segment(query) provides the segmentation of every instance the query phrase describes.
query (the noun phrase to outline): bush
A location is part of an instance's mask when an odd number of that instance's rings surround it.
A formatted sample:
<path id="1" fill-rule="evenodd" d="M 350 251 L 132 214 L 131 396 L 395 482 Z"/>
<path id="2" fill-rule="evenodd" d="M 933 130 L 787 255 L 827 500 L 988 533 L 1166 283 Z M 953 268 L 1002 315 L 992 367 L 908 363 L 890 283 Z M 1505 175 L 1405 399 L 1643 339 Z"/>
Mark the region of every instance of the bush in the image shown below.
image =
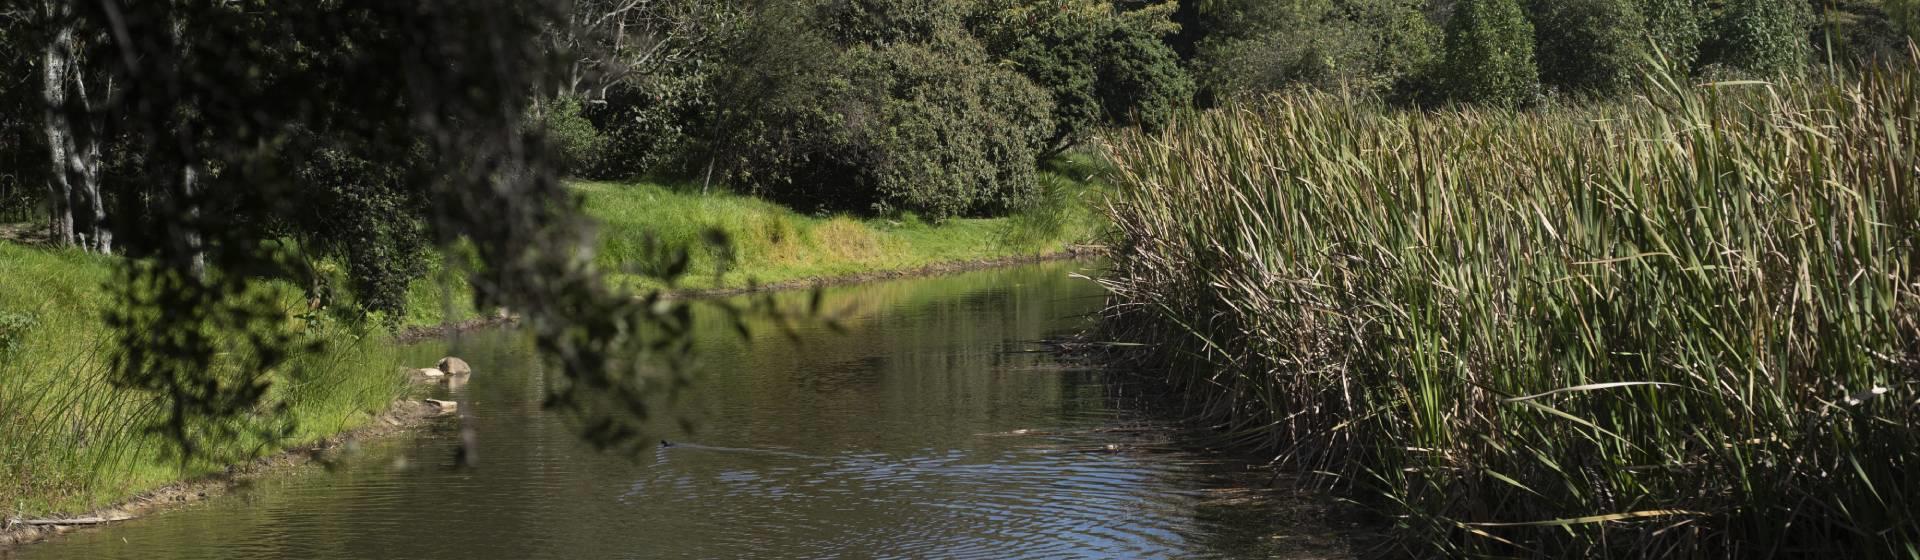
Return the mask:
<path id="1" fill-rule="evenodd" d="M 1422 11 L 1422 0 L 1310 0 L 1299 2 L 1246 2 L 1225 7 L 1204 25 L 1214 31 L 1198 45 L 1195 64 L 1204 96 L 1217 98 L 1303 86 L 1322 88 L 1353 86 L 1368 90 L 1404 88 L 1426 71 L 1434 59 L 1441 35 Z"/>
<path id="2" fill-rule="evenodd" d="M 297 178 L 309 188 L 301 190 L 299 204 L 308 210 L 299 221 L 291 224 L 294 234 L 315 257 L 341 259 L 346 266 L 349 292 L 338 294 L 347 298 L 337 302 L 325 276 L 315 274 L 307 295 L 336 310 L 382 315 L 393 328 L 406 313 L 407 291 L 412 282 L 426 273 L 427 238 L 422 220 L 427 208 L 425 201 L 400 187 L 407 166 L 384 166 L 344 148 L 326 147 L 316 149 L 299 170 Z"/>
<path id="3" fill-rule="evenodd" d="M 581 114 L 597 132 L 598 147 L 577 174 L 593 178 L 630 178 L 654 172 L 670 165 L 686 148 L 691 141 L 692 108 L 688 106 L 695 92 L 684 91 L 681 85 L 638 80 L 611 85 L 603 97 L 581 107 Z"/>
<path id="4" fill-rule="evenodd" d="M 606 143 L 597 129 L 582 113 L 582 103 L 578 97 L 565 96 L 551 100 L 535 109 L 534 114 L 530 116 L 531 125 L 542 129 L 546 134 L 555 159 L 555 167 L 562 173 L 579 173 L 594 167 L 600 158 Z"/>
<path id="5" fill-rule="evenodd" d="M 1179 64 L 1178 56 L 1155 34 L 1137 27 L 1121 26 L 1111 31 L 1099 45 L 1098 51 L 1104 55 L 1097 87 L 1106 125 L 1137 125 L 1149 131 L 1157 131 L 1169 124 L 1175 112 L 1190 105 L 1195 86 L 1191 78 Z"/>
<path id="6" fill-rule="evenodd" d="M 1916 4 L 1903 5 L 1900 0 L 1810 0 L 1814 13 L 1814 33 L 1810 42 L 1814 60 L 1845 64 L 1875 60 L 1899 60 L 1905 56 L 1909 34 L 1902 31 L 1901 9 L 1911 11 Z"/>
<path id="7" fill-rule="evenodd" d="M 1174 30 L 1167 16 L 1175 6 L 1166 4 L 1124 13 L 1105 0 L 1005 0 L 985 4 L 971 17 L 971 26 L 994 57 L 1004 59 L 1052 96 L 1054 129 L 1047 146 L 1050 152 L 1062 151 L 1105 127 L 1140 125 L 1154 131 L 1165 124 L 1174 111 L 1190 104 L 1194 82 L 1181 65 L 1178 55 L 1160 38 Z"/>
<path id="8" fill-rule="evenodd" d="M 1703 53 L 1705 62 L 1748 74 L 1767 76 L 1797 71 L 1804 68 L 1809 53 L 1807 34 L 1812 17 L 1806 3 L 1800 0 L 1729 0 L 1717 16 L 1712 26 L 1714 33 Z"/>
<path id="9" fill-rule="evenodd" d="M 804 66 L 743 67 L 742 71 L 765 80 L 738 79 L 766 91 L 754 95 L 755 102 L 734 107 L 741 114 L 725 128 L 728 134 L 716 156 L 727 159 L 728 177 L 736 184 L 804 210 L 835 211 L 917 212 L 933 219 L 1004 211 L 1024 205 L 1033 196 L 1036 159 L 1052 128 L 1050 97 L 1018 73 L 990 62 L 982 46 L 953 17 L 927 33 L 888 35 L 888 41 L 842 45 L 803 27 L 769 26 L 795 35 L 775 43 L 816 55 Z M 863 22 L 897 20 L 880 9 L 892 5 L 875 1 L 833 4 L 849 12 L 822 9 L 811 16 L 828 20 L 810 28 L 832 30 L 841 38 L 871 37 Z"/>
<path id="10" fill-rule="evenodd" d="M 1543 84 L 1568 92 L 1606 94 L 1618 91 L 1631 84 L 1645 69 L 1646 22 L 1633 0 L 1534 0 L 1531 9 L 1535 33 L 1535 49 L 1540 79 Z"/>
<path id="11" fill-rule="evenodd" d="M 1022 206 L 1032 196 L 1037 155 L 1048 128 L 1046 94 L 1017 74 L 993 66 L 959 60 L 928 47 L 910 44 L 885 47 L 857 46 L 845 55 L 848 89 L 833 95 L 848 100 L 838 128 L 826 133 L 841 143 L 834 150 L 814 156 L 850 171 L 843 185 L 823 185 L 857 197 L 832 206 L 867 205 L 876 212 L 913 211 L 937 220 L 950 216 L 1002 211 Z"/>
<path id="12" fill-rule="evenodd" d="M 1707 33 L 1705 9 L 1701 0 L 1639 0 L 1638 4 L 1646 30 L 1646 37 L 1641 40 L 1657 49 L 1658 55 L 1664 58 L 1667 67 L 1682 73 L 1690 72 L 1698 58 L 1702 45 L 1706 40 Z"/>
<path id="13" fill-rule="evenodd" d="M 961 4 L 951 0 L 825 0 L 816 5 L 816 15 L 820 28 L 830 38 L 843 45 L 869 44 L 876 45 L 891 45 L 909 43 L 924 43 L 934 40 L 937 35 L 950 30 L 962 17 Z"/>
<path id="14" fill-rule="evenodd" d="M 1449 96 L 1454 100 L 1500 106 L 1514 106 L 1529 102 L 1537 93 L 1539 81 L 1533 54 L 1533 28 L 1515 0 L 1461 0 L 1448 23 L 1441 79 Z"/>

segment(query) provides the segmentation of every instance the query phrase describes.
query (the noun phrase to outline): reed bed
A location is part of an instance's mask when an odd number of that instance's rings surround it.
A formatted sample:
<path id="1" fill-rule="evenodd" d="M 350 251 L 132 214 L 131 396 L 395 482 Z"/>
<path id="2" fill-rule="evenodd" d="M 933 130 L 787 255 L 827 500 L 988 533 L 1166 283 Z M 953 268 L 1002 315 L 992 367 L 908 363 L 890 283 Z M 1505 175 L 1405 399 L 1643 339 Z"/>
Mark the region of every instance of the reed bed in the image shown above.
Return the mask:
<path id="1" fill-rule="evenodd" d="M 1920 353 L 1916 290 L 1920 260 L 1920 72 L 1907 60 L 1841 78 L 1696 84 L 1656 75 L 1628 102 L 1522 111 L 1458 108 L 1426 112 L 1395 110 L 1364 96 L 1308 92 L 1248 102 L 1188 116 L 1163 134 L 1130 134 L 1110 141 L 1116 189 L 1107 210 L 1117 226 L 1109 334 L 1141 342 L 1197 412 L 1243 443 L 1276 450 L 1279 463 L 1342 486 L 1391 522 L 1391 555 L 1694 557 L 1802 556 L 1919 557 Z"/>

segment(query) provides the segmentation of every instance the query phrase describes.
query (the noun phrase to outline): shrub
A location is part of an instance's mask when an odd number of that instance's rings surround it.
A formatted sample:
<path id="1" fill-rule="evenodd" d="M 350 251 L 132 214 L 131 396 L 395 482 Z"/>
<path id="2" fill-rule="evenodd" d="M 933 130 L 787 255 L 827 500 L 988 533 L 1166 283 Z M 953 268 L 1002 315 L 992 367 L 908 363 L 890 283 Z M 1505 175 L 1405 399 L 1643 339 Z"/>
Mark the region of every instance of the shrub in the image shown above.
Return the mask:
<path id="1" fill-rule="evenodd" d="M 581 107 L 581 114 L 597 132 L 598 147 L 577 174 L 593 178 L 630 178 L 657 171 L 670 165 L 691 143 L 692 99 L 700 93 L 688 91 L 694 86 L 653 80 L 636 80 L 615 84 L 607 88 L 602 97 Z"/>
<path id="2" fill-rule="evenodd" d="M 924 46 L 910 44 L 884 47 L 857 46 L 846 55 L 848 89 L 841 94 L 851 101 L 831 137 L 846 142 L 834 151 L 855 156 L 840 161 L 853 171 L 840 188 L 855 193 L 871 193 L 866 203 L 879 212 L 912 211 L 937 219 L 964 214 L 1002 211 L 1023 205 L 1033 193 L 1036 158 L 1048 127 L 1046 94 L 1017 74 L 987 64 L 970 63 Z"/>
<path id="3" fill-rule="evenodd" d="M 1054 128 L 1048 146 L 1050 152 L 1060 152 L 1105 127 L 1139 125 L 1153 131 L 1164 125 L 1174 111 L 1189 104 L 1193 94 L 1193 81 L 1181 65 L 1177 54 L 1160 38 L 1175 29 L 1167 17 L 1175 5 L 1164 4 L 1124 13 L 1105 0 L 1005 0 L 985 4 L 971 17 L 971 26 L 994 57 L 1004 59 L 1052 96 Z"/>
<path id="4" fill-rule="evenodd" d="M 1175 112 L 1188 106 L 1193 95 L 1194 85 L 1192 79 L 1180 65 L 1176 54 L 1154 33 L 1133 26 L 1121 26 L 1112 30 L 1099 45 L 1098 51 L 1104 55 L 1097 87 L 1104 117 L 1102 125 L 1137 125 L 1149 131 L 1158 131 L 1170 122 Z"/>
<path id="5" fill-rule="evenodd" d="M 1849 64 L 1861 61 L 1880 60 L 1895 60 L 1904 58 L 1909 37 L 1908 32 L 1903 32 L 1900 10 L 1912 11 L 1914 4 L 1902 5 L 1901 0 L 1811 0 L 1814 13 L 1812 38 L 1810 45 L 1816 61 Z"/>
<path id="6" fill-rule="evenodd" d="M 929 42 L 942 33 L 950 30 L 962 18 L 961 4 L 951 0 L 826 0 L 817 4 L 816 13 L 820 28 L 830 38 L 843 45 L 867 44 L 882 45 Z"/>
<path id="7" fill-rule="evenodd" d="M 1003 211 L 1023 205 L 1033 194 L 1036 157 L 1052 128 L 1050 97 L 1018 73 L 990 62 L 983 47 L 952 17 L 930 32 L 887 36 L 885 41 L 840 45 L 832 39 L 870 37 L 862 22 L 898 19 L 881 10 L 894 4 L 882 2 L 846 2 L 816 11 L 812 16 L 827 20 L 811 28 L 831 30 L 838 35 L 822 37 L 806 27 L 769 26 L 796 35 L 774 42 L 821 54 L 825 64 L 744 66 L 739 71 L 765 80 L 735 79 L 763 90 L 752 103 L 739 106 L 717 156 L 727 159 L 728 177 L 735 183 L 802 209 L 828 211 L 918 212 L 932 218 Z"/>
<path id="8" fill-rule="evenodd" d="M 1500 106 L 1514 106 L 1528 102 L 1537 94 L 1538 74 L 1534 65 L 1533 28 L 1515 0 L 1461 0 L 1450 20 L 1445 41 L 1445 53 L 1441 71 L 1447 94 L 1454 100 Z"/>
<path id="9" fill-rule="evenodd" d="M 1683 74 L 1690 71 L 1699 57 L 1701 47 L 1706 38 L 1705 11 L 1701 0 L 1638 0 L 1638 8 L 1643 18 L 1646 31 L 1644 42 L 1657 50 L 1657 54 L 1665 60 L 1665 66 Z"/>
<path id="10" fill-rule="evenodd" d="M 1299 2 L 1246 2 L 1225 7 L 1205 25 L 1215 31 L 1198 45 L 1195 64 L 1206 96 L 1217 97 L 1277 90 L 1300 85 L 1323 88 L 1346 85 L 1369 89 L 1403 88 L 1426 71 L 1437 54 L 1440 34 L 1420 9 L 1425 3 L 1419 0 L 1308 0 Z"/>
<path id="11" fill-rule="evenodd" d="M 547 136 L 557 168 L 561 173 L 575 173 L 587 170 L 595 164 L 600 157 L 606 143 L 597 129 L 582 113 L 582 102 L 578 97 L 564 96 L 549 101 L 536 109 L 530 117 L 530 125 L 542 129 Z"/>
<path id="12" fill-rule="evenodd" d="M 1535 49 L 1540 79 L 1543 84 L 1569 92 L 1602 94 L 1615 92 L 1631 84 L 1645 69 L 1646 22 L 1633 0 L 1534 0 L 1531 11 L 1535 35 Z"/>
<path id="13" fill-rule="evenodd" d="M 1703 53 L 1706 62 L 1740 72 L 1766 76 L 1795 71 L 1804 68 L 1808 54 L 1807 32 L 1812 19 L 1807 4 L 1800 0 L 1729 0 L 1713 22 L 1714 33 Z"/>
<path id="14" fill-rule="evenodd" d="M 307 188 L 300 191 L 300 205 L 309 210 L 292 226 L 294 235 L 317 257 L 342 259 L 346 265 L 349 291 L 339 310 L 381 314 L 393 327 L 406 314 L 407 290 L 412 281 L 426 274 L 427 238 L 420 219 L 426 214 L 426 202 L 400 187 L 403 175 L 410 171 L 403 166 L 383 166 L 342 147 L 317 148 L 300 168 L 297 177 Z M 309 297 L 319 298 L 319 303 L 331 306 L 334 294 L 325 285 L 309 286 Z M 326 280 L 318 277 L 307 280 L 318 283 Z"/>

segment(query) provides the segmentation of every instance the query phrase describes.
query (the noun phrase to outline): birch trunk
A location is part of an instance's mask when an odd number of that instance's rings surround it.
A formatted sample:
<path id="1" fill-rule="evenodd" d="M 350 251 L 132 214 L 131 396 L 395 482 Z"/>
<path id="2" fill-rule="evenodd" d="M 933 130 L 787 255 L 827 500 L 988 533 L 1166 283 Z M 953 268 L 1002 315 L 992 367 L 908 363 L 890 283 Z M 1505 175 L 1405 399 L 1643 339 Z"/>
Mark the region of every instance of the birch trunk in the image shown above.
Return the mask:
<path id="1" fill-rule="evenodd" d="M 67 171 L 68 151 L 72 145 L 70 128 L 66 116 L 66 74 L 68 70 L 68 60 L 64 43 L 71 39 L 71 31 L 63 29 L 47 46 L 42 67 L 45 108 L 45 120 L 44 131 L 47 136 L 52 168 L 47 181 L 51 236 L 60 245 L 75 245 L 74 221 L 70 202 L 72 189 Z"/>
<path id="2" fill-rule="evenodd" d="M 100 130 L 91 117 L 91 104 L 81 71 L 72 54 L 73 31 L 63 26 L 47 46 L 43 68 L 43 88 L 46 105 L 46 131 L 52 168 L 48 183 L 53 237 L 60 243 L 93 252 L 106 253 L 112 251 L 112 236 L 107 226 L 104 202 L 99 183 L 99 172 L 101 153 Z M 74 122 L 76 113 L 83 121 L 78 128 Z"/>

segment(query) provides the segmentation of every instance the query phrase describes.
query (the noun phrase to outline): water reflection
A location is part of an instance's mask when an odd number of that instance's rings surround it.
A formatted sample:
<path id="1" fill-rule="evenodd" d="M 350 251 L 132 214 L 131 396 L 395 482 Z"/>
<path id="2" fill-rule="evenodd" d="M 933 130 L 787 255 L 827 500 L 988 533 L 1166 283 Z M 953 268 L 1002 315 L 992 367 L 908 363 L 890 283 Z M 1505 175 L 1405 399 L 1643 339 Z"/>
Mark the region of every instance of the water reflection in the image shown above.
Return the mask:
<path id="1" fill-rule="evenodd" d="M 827 308 L 842 312 L 843 334 L 804 324 L 791 341 L 772 325 L 756 325 L 748 342 L 726 334 L 721 320 L 703 320 L 703 371 L 691 388 L 654 408 L 653 433 L 673 443 L 630 458 L 596 453 L 579 443 L 571 426 L 538 406 L 548 379 L 519 335 L 502 330 L 414 348 L 420 364 L 450 352 L 466 357 L 477 372 L 466 386 L 435 389 L 464 397 L 479 449 L 479 468 L 453 469 L 460 421 L 449 417 L 408 436 L 372 443 L 332 470 L 312 468 L 259 481 L 253 488 L 204 505 L 20 550 L 26 558 L 378 558 L 945 557 L 1326 557 L 1344 554 L 1319 503 L 1263 490 L 1260 473 L 1173 445 L 1166 426 L 1115 406 L 1109 379 L 1099 373 L 1054 367 L 1030 342 L 1079 327 L 1100 302 L 1097 286 L 1067 277 L 1077 264 L 1058 263 L 945 277 L 848 287 L 829 292 Z"/>

